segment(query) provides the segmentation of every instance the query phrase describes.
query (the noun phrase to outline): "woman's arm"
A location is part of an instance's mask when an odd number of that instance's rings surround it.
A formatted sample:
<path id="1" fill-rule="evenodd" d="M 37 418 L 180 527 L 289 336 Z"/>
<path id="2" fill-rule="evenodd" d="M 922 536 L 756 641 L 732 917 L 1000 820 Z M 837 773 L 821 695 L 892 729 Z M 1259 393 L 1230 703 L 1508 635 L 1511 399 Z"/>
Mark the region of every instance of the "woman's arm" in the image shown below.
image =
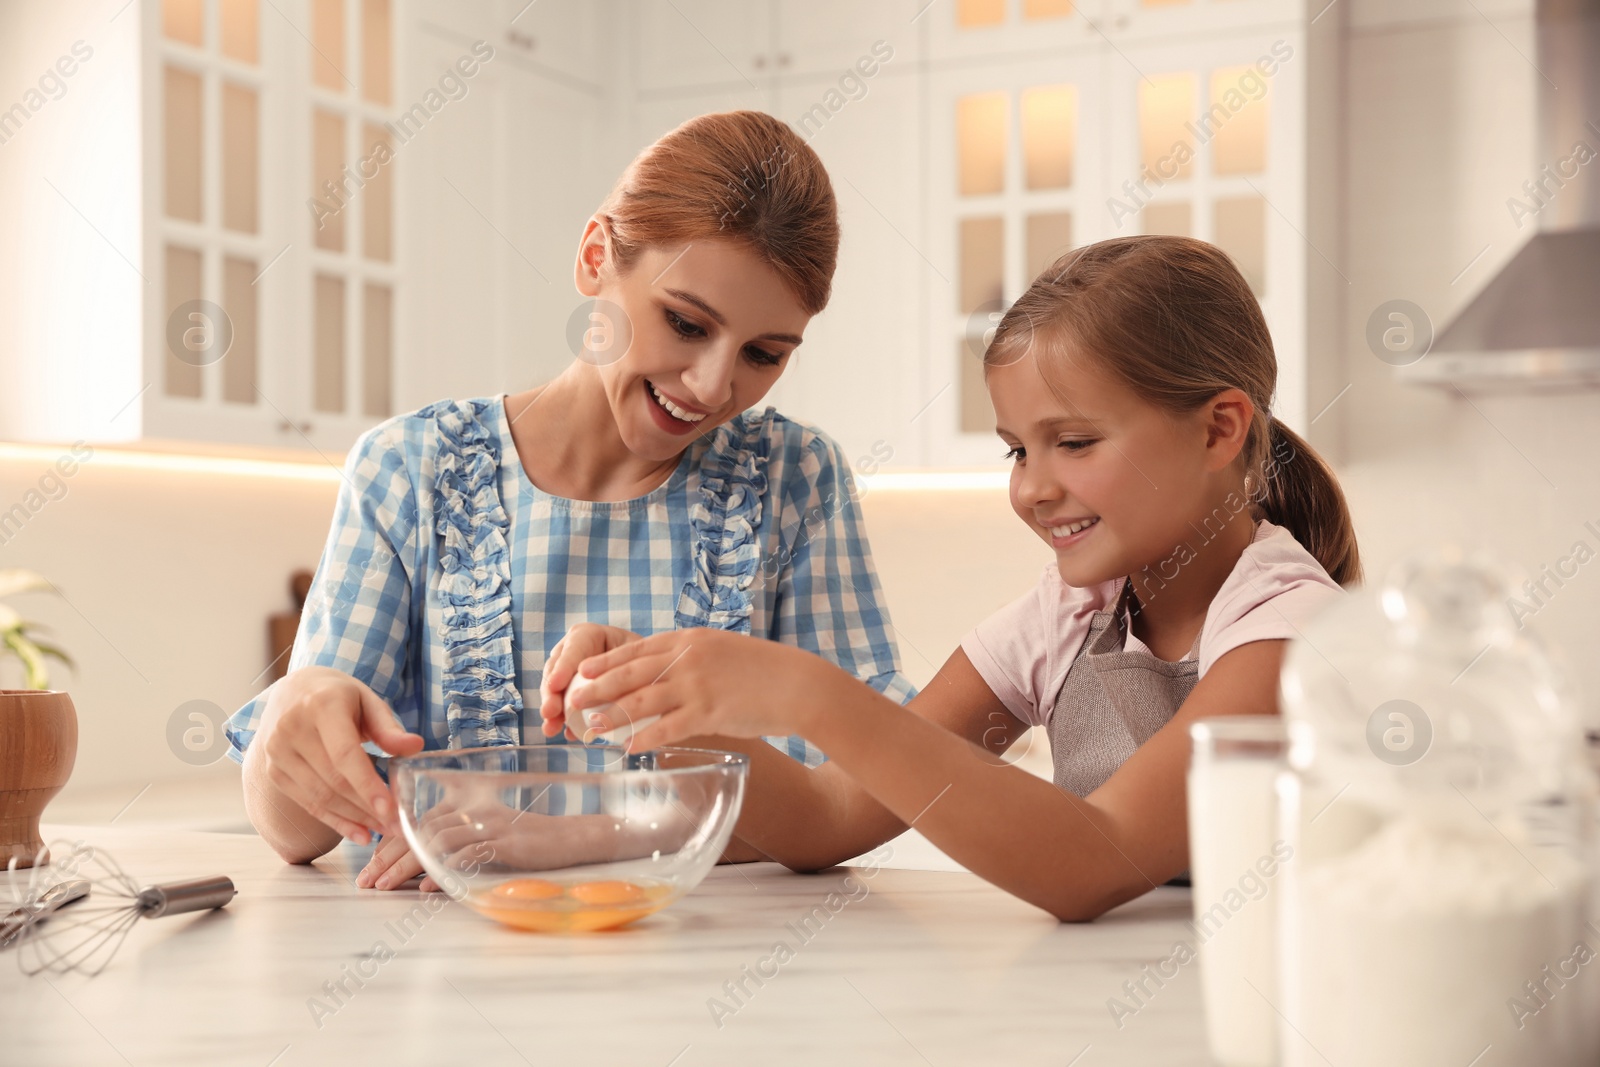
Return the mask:
<path id="1" fill-rule="evenodd" d="M 954 859 L 993 883 L 1067 921 L 1088 921 L 1170 879 L 1187 867 L 1186 772 L 1190 751 L 1187 727 L 1196 719 L 1223 714 L 1273 714 L 1285 641 L 1256 641 L 1227 652 L 1198 683 L 1178 713 L 1088 798 L 1075 797 L 1040 777 L 997 760 L 992 752 L 875 692 L 858 680 L 791 648 L 727 634 L 679 633 L 659 635 L 600 656 L 590 672 L 601 675 L 578 702 L 614 700 L 631 720 L 662 715 L 629 739 L 634 752 L 708 733 L 742 738 L 796 730 L 826 751 L 836 767 L 901 824 L 913 825 Z M 797 814 L 785 813 L 782 788 L 756 798 L 745 829 L 748 841 L 803 841 L 806 831 Z M 867 810 L 859 800 L 839 804 L 824 792 L 825 829 L 818 839 L 842 832 L 834 819 Z"/>
<path id="2" fill-rule="evenodd" d="M 245 809 L 251 823 L 259 834 L 280 857 L 290 864 L 308 863 L 333 849 L 341 840 L 340 832 L 310 814 L 269 780 L 261 754 L 265 748 L 260 745 L 253 745 L 245 751 L 242 769 Z"/>
<path id="3" fill-rule="evenodd" d="M 390 706 L 407 691 L 411 581 L 409 561 L 414 558 L 417 506 L 396 422 L 363 433 L 347 457 L 331 527 L 296 633 L 288 674 L 228 719 L 229 756 L 242 764 L 246 811 L 257 830 L 287 862 L 306 863 L 328 851 L 344 836 L 365 844 L 372 829 L 395 832 L 393 798 L 362 747 L 363 741 L 399 743 L 390 754 L 407 754 L 422 747 L 422 737 L 406 733 Z"/>

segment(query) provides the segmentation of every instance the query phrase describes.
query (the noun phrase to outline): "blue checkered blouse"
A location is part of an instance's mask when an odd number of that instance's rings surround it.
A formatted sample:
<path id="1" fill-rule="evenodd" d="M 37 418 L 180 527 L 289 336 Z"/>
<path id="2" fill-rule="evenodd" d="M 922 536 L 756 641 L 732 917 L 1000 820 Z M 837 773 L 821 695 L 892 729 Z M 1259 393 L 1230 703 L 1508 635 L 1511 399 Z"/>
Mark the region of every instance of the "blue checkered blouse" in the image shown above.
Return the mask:
<path id="1" fill-rule="evenodd" d="M 903 703 L 916 692 L 904 676 L 853 490 L 849 466 L 831 438 L 767 409 L 746 411 L 690 445 L 666 483 L 641 498 L 594 503 L 551 496 L 531 483 L 516 452 L 502 397 L 436 403 L 364 433 L 348 457 L 331 530 L 300 623 L 288 669 L 320 664 L 343 671 L 370 686 L 431 749 L 552 742 L 539 731 L 538 686 L 547 654 L 572 625 L 589 620 L 647 634 L 680 628 L 711 627 L 769 637 L 817 653 Z M 265 691 L 239 709 L 226 723 L 230 758 L 242 763 L 265 704 Z M 797 736 L 765 739 L 810 766 L 826 759 L 814 746 Z"/>

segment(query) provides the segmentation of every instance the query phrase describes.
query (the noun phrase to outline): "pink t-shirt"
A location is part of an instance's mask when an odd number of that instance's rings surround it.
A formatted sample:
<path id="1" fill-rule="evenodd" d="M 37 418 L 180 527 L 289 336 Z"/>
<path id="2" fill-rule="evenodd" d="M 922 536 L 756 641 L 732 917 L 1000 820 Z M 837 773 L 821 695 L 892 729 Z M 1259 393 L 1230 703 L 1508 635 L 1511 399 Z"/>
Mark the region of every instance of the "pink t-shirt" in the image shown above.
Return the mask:
<path id="1" fill-rule="evenodd" d="M 1046 726 L 1069 668 L 1086 640 L 1094 612 L 1108 609 L 1120 589 L 1121 578 L 1084 588 L 1067 585 L 1052 562 L 1034 588 L 975 627 L 962 642 L 962 649 L 991 690 L 1016 717 L 1031 725 Z M 1255 640 L 1293 638 L 1305 622 L 1344 592 L 1288 530 L 1267 521 L 1259 521 L 1253 539 L 1210 604 L 1198 641 L 1198 672 L 1201 678 L 1224 653 Z M 1149 651 L 1129 630 L 1125 650 Z"/>

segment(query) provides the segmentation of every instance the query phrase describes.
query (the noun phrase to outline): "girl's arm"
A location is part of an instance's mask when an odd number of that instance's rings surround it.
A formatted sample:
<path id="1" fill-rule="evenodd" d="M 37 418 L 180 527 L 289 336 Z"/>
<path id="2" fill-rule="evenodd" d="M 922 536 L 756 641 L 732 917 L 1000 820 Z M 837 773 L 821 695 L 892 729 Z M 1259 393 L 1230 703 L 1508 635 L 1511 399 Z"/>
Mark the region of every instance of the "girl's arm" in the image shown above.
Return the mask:
<path id="1" fill-rule="evenodd" d="M 993 883 L 1067 921 L 1086 921 L 1163 883 L 1187 867 L 1186 773 L 1190 752 L 1188 725 L 1199 718 L 1224 714 L 1274 714 L 1283 640 L 1253 642 L 1226 653 L 1201 679 L 1177 714 L 1088 798 L 1075 797 L 1025 770 L 1004 764 L 972 741 L 882 696 L 849 675 L 791 648 L 727 634 L 679 633 L 659 635 L 604 655 L 585 674 L 602 674 L 578 703 L 616 701 L 631 720 L 663 715 L 629 739 L 634 752 L 707 733 L 741 738 L 795 730 L 822 748 L 836 767 L 901 824 L 913 825 L 952 858 Z M 803 812 L 785 813 L 781 786 L 774 803 L 753 795 L 747 840 L 804 840 Z M 859 800 L 837 801 L 840 791 L 822 802 L 827 813 L 819 839 L 836 847 L 850 843 L 839 820 L 871 810 Z"/>
<path id="2" fill-rule="evenodd" d="M 679 738 L 674 744 L 744 753 L 750 761 L 746 798 L 732 838 L 722 857 L 724 862 L 777 861 L 796 871 L 819 871 L 866 852 L 904 831 L 907 825 L 839 767 L 829 761 L 811 768 L 758 738 L 708 734 Z M 1009 712 L 958 648 L 927 687 L 905 706 L 914 712 L 983 748 L 995 763 L 1029 727 Z M 546 737 L 566 729 L 575 741 L 581 733 L 566 722 L 565 690 L 576 674 L 579 663 L 642 639 L 618 628 L 583 624 L 570 631 L 552 650 L 541 683 L 541 709 Z"/>
<path id="3" fill-rule="evenodd" d="M 811 769 L 762 742 L 717 735 L 686 738 L 677 744 L 745 752 L 751 761 L 746 797 L 728 859 L 772 859 L 798 872 L 819 871 L 869 851 L 906 830 L 907 823 L 833 759 Z M 931 682 L 904 708 L 975 747 L 970 756 L 996 764 L 1028 727 L 1009 712 L 987 686 L 959 647 Z M 896 700 L 878 698 L 898 709 Z M 841 717 L 853 710 L 840 706 Z M 809 738 L 831 752 L 818 738 Z"/>

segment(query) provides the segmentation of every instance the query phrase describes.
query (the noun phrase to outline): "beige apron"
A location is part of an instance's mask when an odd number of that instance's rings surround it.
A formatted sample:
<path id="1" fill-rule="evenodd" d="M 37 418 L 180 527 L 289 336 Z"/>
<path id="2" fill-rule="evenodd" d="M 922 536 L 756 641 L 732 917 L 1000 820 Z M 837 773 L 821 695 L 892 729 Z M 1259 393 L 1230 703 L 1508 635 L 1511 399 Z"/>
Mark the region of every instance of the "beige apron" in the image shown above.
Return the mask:
<path id="1" fill-rule="evenodd" d="M 1147 651 L 1125 651 L 1130 612 L 1137 613 L 1138 599 L 1126 579 L 1112 608 L 1093 613 L 1088 636 L 1065 678 L 1048 725 L 1057 787 L 1084 797 L 1104 783 L 1135 750 L 1173 717 L 1198 679 L 1198 658 L 1188 658 L 1175 662 L 1163 661 Z"/>
<path id="2" fill-rule="evenodd" d="M 1104 783 L 1137 748 L 1172 719 L 1198 680 L 1198 657 L 1173 662 L 1161 660 L 1148 651 L 1124 651 L 1131 612 L 1136 614 L 1139 604 L 1130 582 L 1125 581 L 1113 607 L 1093 614 L 1088 637 L 1065 677 L 1048 724 L 1056 786 L 1084 798 Z M 1186 871 L 1168 884 L 1189 885 Z M 1190 655 L 1197 653 L 1198 637 Z"/>

